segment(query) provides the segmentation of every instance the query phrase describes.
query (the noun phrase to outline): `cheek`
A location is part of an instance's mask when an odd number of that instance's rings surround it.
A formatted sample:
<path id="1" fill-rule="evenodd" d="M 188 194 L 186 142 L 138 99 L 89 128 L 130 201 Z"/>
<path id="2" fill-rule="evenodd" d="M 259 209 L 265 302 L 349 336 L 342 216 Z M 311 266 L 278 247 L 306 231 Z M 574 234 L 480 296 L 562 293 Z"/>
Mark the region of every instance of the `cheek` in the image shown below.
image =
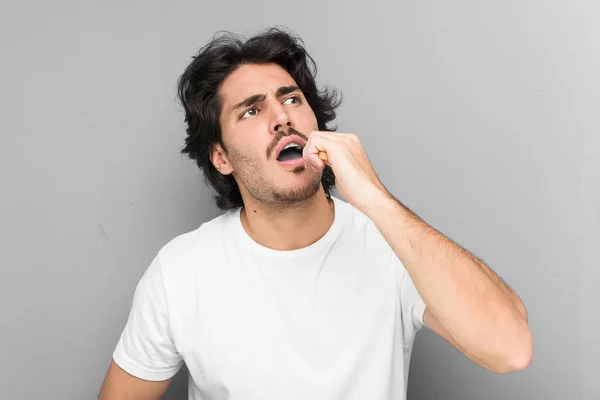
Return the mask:
<path id="1" fill-rule="evenodd" d="M 261 160 L 260 154 L 257 154 L 257 149 L 252 147 L 246 146 L 242 146 L 242 148 L 230 149 L 229 154 L 229 160 L 233 168 L 239 172 L 240 171 L 244 174 L 244 170 L 260 168 Z"/>
<path id="2" fill-rule="evenodd" d="M 303 121 L 307 121 L 305 122 L 307 126 L 305 129 L 311 129 L 309 130 L 316 129 L 317 127 L 317 120 L 315 115 L 311 108 L 308 106 L 301 108 L 301 112 L 299 115 Z"/>

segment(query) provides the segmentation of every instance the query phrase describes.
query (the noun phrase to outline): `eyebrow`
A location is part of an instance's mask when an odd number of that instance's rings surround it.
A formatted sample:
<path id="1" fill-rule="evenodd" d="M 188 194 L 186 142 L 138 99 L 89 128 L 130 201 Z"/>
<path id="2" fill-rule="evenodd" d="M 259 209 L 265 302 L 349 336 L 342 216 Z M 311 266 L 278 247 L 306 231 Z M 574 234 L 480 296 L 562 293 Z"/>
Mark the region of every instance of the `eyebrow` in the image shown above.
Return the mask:
<path id="1" fill-rule="evenodd" d="M 299 90 L 298 86 L 292 85 L 288 85 L 290 86 L 283 86 L 279 88 L 278 89 L 276 93 L 276 97 L 281 97 L 293 92 Z"/>
<path id="2" fill-rule="evenodd" d="M 263 101 L 267 97 L 263 94 L 257 94 L 251 96 L 247 98 L 241 102 L 233 106 L 232 111 L 236 111 L 237 109 L 242 108 L 248 107 L 258 102 Z M 283 86 L 277 89 L 276 93 L 276 97 L 278 98 L 299 90 L 299 87 L 294 85 L 289 85 L 287 86 Z"/>

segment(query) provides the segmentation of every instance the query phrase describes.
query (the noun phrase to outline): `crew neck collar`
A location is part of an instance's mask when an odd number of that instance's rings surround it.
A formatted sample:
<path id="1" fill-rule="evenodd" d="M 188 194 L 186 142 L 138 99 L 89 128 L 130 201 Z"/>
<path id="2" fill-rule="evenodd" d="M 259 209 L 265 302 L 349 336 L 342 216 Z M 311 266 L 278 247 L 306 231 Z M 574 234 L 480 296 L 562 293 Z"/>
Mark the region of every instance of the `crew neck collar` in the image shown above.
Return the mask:
<path id="1" fill-rule="evenodd" d="M 318 251 L 326 246 L 338 237 L 344 222 L 348 205 L 338 198 L 331 196 L 334 208 L 334 218 L 331 225 L 324 235 L 315 242 L 303 248 L 292 250 L 278 250 L 266 247 L 260 244 L 250 237 L 250 236 L 243 226 L 241 220 L 241 207 L 231 212 L 230 216 L 232 225 L 235 233 L 243 245 L 261 254 L 269 257 L 286 258 L 291 258 L 298 257 Z"/>

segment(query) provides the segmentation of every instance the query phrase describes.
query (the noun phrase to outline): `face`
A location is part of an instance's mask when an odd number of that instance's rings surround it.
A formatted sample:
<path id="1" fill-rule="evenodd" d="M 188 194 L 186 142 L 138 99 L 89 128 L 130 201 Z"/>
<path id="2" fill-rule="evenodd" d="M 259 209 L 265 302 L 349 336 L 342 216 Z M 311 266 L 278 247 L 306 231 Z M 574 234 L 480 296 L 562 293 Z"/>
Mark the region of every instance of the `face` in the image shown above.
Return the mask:
<path id="1" fill-rule="evenodd" d="M 233 174 L 240 188 L 243 197 L 251 196 L 264 204 L 274 203 L 285 204 L 303 201 L 313 196 L 320 189 L 321 175 L 305 165 L 301 155 L 301 149 L 312 131 L 317 129 L 316 117 L 293 78 L 281 66 L 274 64 L 257 65 L 251 64 L 241 66 L 227 77 L 221 85 L 220 92 L 222 107 L 220 120 L 225 150 L 219 144 L 214 147 L 211 157 L 213 164 L 222 174 Z M 286 145 L 299 148 L 297 154 L 293 150 L 280 151 Z"/>

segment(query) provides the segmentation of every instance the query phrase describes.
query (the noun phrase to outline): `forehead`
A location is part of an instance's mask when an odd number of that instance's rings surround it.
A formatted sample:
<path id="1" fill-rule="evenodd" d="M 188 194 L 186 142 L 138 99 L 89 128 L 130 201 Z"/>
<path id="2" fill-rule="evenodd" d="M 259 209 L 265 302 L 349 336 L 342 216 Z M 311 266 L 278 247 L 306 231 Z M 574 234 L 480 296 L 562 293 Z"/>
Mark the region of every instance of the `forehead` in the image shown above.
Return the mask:
<path id="1" fill-rule="evenodd" d="M 296 85 L 295 81 L 287 71 L 277 64 L 245 64 L 236 69 L 235 71 L 228 75 L 221 85 L 220 92 L 224 107 L 230 106 L 236 104 L 253 95 L 275 93 L 280 86 Z"/>

